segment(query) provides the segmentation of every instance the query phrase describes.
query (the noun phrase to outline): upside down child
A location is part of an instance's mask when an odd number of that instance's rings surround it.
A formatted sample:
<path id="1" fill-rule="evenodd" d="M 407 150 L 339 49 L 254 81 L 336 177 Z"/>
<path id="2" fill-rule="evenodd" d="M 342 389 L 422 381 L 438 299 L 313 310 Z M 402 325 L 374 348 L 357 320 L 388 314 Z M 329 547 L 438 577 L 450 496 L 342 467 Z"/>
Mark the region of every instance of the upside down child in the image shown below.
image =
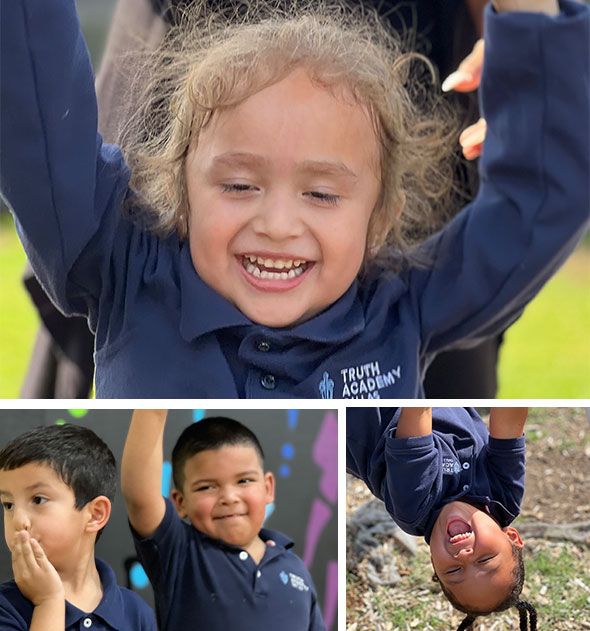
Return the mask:
<path id="1" fill-rule="evenodd" d="M 435 578 L 454 607 L 468 614 L 459 628 L 464 630 L 479 616 L 516 606 L 524 621 L 530 611 L 532 630 L 536 629 L 536 612 L 533 606 L 520 598 L 524 580 L 523 542 L 517 530 L 510 525 L 519 512 L 524 489 L 525 463 L 525 442 L 523 431 L 528 408 L 491 408 L 489 430 L 473 408 L 427 408 L 409 407 L 401 409 L 348 408 L 346 421 L 347 471 L 364 481 L 375 496 L 382 500 L 395 522 L 407 533 L 424 537 L 429 546 Z"/>
<path id="2" fill-rule="evenodd" d="M 204 2 L 196 5 L 193 31 L 185 24 L 172 31 L 162 52 L 151 63 L 147 91 L 120 147 L 103 144 L 96 130 L 96 106 L 92 73 L 72 0 L 2 0 L 0 147 L 1 190 L 15 216 L 19 234 L 38 278 L 61 311 L 86 315 L 96 336 L 96 393 L 98 397 L 420 397 L 422 374 L 433 356 L 443 349 L 473 343 L 509 325 L 573 249 L 588 222 L 588 8 L 581 3 L 551 0 L 497 0 L 486 9 L 486 51 L 480 96 L 487 125 L 479 196 L 440 233 L 409 250 L 410 235 L 423 231 L 430 211 L 440 205 L 453 175 L 444 156 L 453 150 L 443 123 L 419 110 L 406 88 L 410 63 L 376 19 L 294 3 L 286 15 L 270 5 L 234 24 L 208 15 Z"/>

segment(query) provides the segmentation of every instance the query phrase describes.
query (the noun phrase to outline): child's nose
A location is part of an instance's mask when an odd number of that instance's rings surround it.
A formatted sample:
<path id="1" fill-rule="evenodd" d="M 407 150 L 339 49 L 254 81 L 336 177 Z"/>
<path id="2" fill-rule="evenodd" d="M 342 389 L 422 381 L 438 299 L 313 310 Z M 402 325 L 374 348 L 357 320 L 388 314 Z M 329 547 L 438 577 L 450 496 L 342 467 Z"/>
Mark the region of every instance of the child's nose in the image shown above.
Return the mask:
<path id="1" fill-rule="evenodd" d="M 266 193 L 261 202 L 255 217 L 252 222 L 253 228 L 257 234 L 266 236 L 274 241 L 280 242 L 301 236 L 304 227 L 298 209 L 298 201 L 296 196 L 286 191 Z"/>
<path id="2" fill-rule="evenodd" d="M 467 547 L 460 549 L 454 556 L 455 558 L 459 558 L 462 556 L 469 556 L 474 553 L 473 552 L 473 548 L 471 547 Z"/>
<path id="3" fill-rule="evenodd" d="M 15 531 L 19 531 L 24 530 L 29 531 L 31 526 L 30 520 L 27 512 L 21 509 L 15 509 L 13 523 Z"/>

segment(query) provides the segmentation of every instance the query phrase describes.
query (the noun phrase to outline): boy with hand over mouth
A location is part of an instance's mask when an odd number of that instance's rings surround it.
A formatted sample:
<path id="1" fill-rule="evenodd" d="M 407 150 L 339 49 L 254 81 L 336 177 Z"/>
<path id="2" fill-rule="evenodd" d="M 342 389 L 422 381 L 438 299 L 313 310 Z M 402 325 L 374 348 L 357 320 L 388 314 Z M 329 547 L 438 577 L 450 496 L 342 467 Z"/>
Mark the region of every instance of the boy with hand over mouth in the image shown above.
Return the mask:
<path id="1" fill-rule="evenodd" d="M 109 518 L 117 484 L 116 460 L 107 445 L 88 428 L 68 424 L 38 428 L 19 436 L 0 449 L 0 496 L 3 508 L 5 539 L 12 554 L 14 581 L 0 585 L 0 628 L 5 631 L 74 631 L 82 628 L 119 631 L 157 631 L 153 613 L 137 594 L 117 586 L 114 573 L 108 565 L 94 556 L 94 546 Z"/>

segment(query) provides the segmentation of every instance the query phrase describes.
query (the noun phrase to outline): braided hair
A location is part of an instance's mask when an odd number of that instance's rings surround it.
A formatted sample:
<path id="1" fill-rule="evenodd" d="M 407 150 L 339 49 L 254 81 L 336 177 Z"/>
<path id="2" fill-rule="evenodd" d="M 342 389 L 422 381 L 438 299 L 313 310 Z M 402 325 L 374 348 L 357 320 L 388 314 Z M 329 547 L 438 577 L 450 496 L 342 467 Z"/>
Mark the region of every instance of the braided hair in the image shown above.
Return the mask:
<path id="1" fill-rule="evenodd" d="M 530 602 L 520 599 L 511 605 L 512 606 L 516 607 L 519 612 L 520 620 L 520 631 L 537 631 L 537 612 L 535 607 Z M 467 631 L 475 621 L 478 615 L 479 614 L 468 614 L 466 618 L 462 621 L 456 631 Z M 496 609 L 494 611 L 504 610 L 502 609 Z"/>

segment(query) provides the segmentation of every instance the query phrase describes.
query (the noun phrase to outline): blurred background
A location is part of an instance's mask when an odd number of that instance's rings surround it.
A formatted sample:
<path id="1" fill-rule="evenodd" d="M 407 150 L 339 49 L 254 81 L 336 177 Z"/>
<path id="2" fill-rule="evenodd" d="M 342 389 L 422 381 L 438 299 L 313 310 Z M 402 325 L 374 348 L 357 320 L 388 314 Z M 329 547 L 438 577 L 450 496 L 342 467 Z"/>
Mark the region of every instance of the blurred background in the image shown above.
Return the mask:
<path id="1" fill-rule="evenodd" d="M 507 331 L 500 351 L 498 396 L 505 398 L 529 398 L 542 396 L 548 398 L 586 398 L 590 396 L 590 336 L 587 331 L 590 320 L 590 239 L 587 235 L 576 252 L 529 306 L 520 320 Z M 38 327 L 38 317 L 29 297 L 23 288 L 21 280 L 26 259 L 15 232 L 12 218 L 3 206 L 0 210 L 0 398 L 17 398 L 26 372 Z M 89 46 L 95 68 L 99 67 L 102 50 L 116 0 L 78 0 L 77 4 L 83 29 Z"/>

